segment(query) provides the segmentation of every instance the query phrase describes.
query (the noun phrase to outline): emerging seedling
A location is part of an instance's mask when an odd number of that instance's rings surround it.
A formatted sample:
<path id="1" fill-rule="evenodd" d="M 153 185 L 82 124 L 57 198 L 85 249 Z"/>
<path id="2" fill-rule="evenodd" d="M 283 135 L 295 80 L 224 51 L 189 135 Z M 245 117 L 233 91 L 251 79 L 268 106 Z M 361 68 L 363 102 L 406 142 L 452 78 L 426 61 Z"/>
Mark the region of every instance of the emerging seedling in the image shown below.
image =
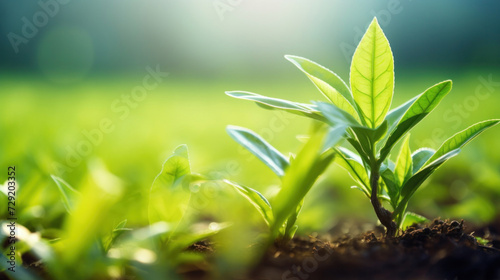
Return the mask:
<path id="1" fill-rule="evenodd" d="M 335 155 L 334 150 L 330 148 L 340 140 L 344 132 L 344 128 L 330 129 L 326 137 L 324 132 L 317 131 L 308 141 L 300 151 L 295 158 L 288 159 L 262 138 L 251 130 L 234 126 L 228 126 L 227 130 L 230 136 L 262 161 L 277 175 L 281 178 L 281 189 L 271 203 L 259 192 L 251 188 L 226 180 L 227 184 L 233 187 L 254 206 L 270 229 L 271 239 L 283 242 L 290 240 L 294 235 L 298 227 L 296 221 L 303 204 L 304 198 L 314 183 L 332 161 Z"/>
<path id="2" fill-rule="evenodd" d="M 349 86 L 337 75 L 328 69 L 307 59 L 295 56 L 284 56 L 304 73 L 330 102 L 316 102 L 312 104 L 305 104 L 279 99 L 267 97 L 252 93 L 239 91 L 225 93 L 232 97 L 254 101 L 259 105 L 267 109 L 278 109 L 328 123 L 333 127 L 346 129 L 345 138 L 355 151 L 340 147 L 335 149 L 338 153 L 337 162 L 348 171 L 354 180 L 359 184 L 358 188 L 369 198 L 379 220 L 386 227 L 388 236 L 394 236 L 403 225 L 405 217 L 419 218 L 413 214 L 407 215 L 406 209 L 410 198 L 428 177 L 447 160 L 459 153 L 462 147 L 486 129 L 498 124 L 498 118 L 477 123 L 454 135 L 444 142 L 436 151 L 428 148 L 422 148 L 412 153 L 409 146 L 409 131 L 430 113 L 451 90 L 452 82 L 449 80 L 438 83 L 396 108 L 390 111 L 394 89 L 394 64 L 392 52 L 388 41 L 378 23 L 375 17 L 363 37 L 354 54 L 351 65 Z M 404 141 L 395 163 L 388 158 L 394 147 L 404 137 Z M 383 207 L 381 200 L 387 200 L 393 209 L 393 213 Z"/>
<path id="3" fill-rule="evenodd" d="M 205 177 L 199 174 L 191 172 L 190 162 L 188 155 L 188 149 L 186 145 L 180 145 L 175 150 L 171 156 L 164 162 L 162 169 L 153 182 L 150 192 L 149 207 L 148 206 L 150 225 L 166 222 L 170 230 L 161 236 L 159 246 L 165 248 L 173 255 L 177 254 L 190 245 L 198 241 L 209 237 L 215 234 L 227 225 L 214 223 L 205 230 L 199 231 L 194 231 L 190 229 L 191 223 L 195 220 L 193 211 L 191 197 L 197 194 L 191 192 L 192 188 L 207 181 Z"/>

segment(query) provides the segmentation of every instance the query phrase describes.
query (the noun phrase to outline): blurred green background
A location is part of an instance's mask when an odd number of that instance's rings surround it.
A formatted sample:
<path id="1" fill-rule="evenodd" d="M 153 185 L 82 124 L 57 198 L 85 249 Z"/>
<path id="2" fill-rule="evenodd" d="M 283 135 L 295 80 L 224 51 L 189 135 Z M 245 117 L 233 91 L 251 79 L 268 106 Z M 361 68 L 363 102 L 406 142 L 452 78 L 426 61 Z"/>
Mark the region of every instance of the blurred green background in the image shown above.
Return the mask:
<path id="1" fill-rule="evenodd" d="M 77 189 L 88 172 L 88 164 L 96 158 L 123 181 L 127 192 L 112 210 L 118 221 L 126 216 L 131 226 L 147 225 L 147 202 L 149 189 L 163 162 L 178 144 L 188 144 L 194 171 L 212 176 L 228 178 L 264 192 L 279 183 L 278 178 L 261 163 L 238 146 L 224 131 L 227 124 L 244 126 L 256 131 L 285 154 L 296 152 L 301 145 L 295 136 L 308 133 L 309 121 L 299 117 L 264 110 L 248 102 L 232 99 L 224 95 L 225 90 L 245 90 L 270 96 L 304 102 L 324 99 L 305 76 L 283 58 L 286 53 L 307 57 L 329 68 L 348 81 L 350 60 L 355 48 L 371 19 L 376 15 L 390 42 L 395 58 L 396 85 L 393 108 L 434 84 L 446 79 L 453 79 L 454 88 L 437 109 L 413 131 L 411 141 L 412 150 L 425 146 L 436 148 L 452 134 L 480 120 L 499 117 L 500 91 L 500 2 L 483 0 L 480 5 L 467 1 L 328 1 L 246 1 L 242 0 L 186 1 L 96 1 L 53 1 L 52 5 L 42 5 L 34 1 L 1 1 L 0 6 L 0 102 L 2 106 L 0 124 L 0 165 L 4 171 L 13 164 L 18 170 L 20 219 L 32 230 L 58 226 L 65 213 L 59 194 L 50 174 L 58 175 Z M 409 206 L 410 210 L 428 217 L 463 218 L 478 224 L 489 222 L 500 212 L 500 128 L 494 128 L 477 139 L 432 177 L 425 187 L 418 191 Z M 321 180 L 307 199 L 299 222 L 300 232 L 325 231 L 353 217 L 361 223 L 374 223 L 376 219 L 366 198 L 359 192 L 349 188 L 353 183 L 345 171 L 337 167 L 331 167 L 328 175 Z M 246 214 L 252 207 L 241 200 L 239 211 Z"/>

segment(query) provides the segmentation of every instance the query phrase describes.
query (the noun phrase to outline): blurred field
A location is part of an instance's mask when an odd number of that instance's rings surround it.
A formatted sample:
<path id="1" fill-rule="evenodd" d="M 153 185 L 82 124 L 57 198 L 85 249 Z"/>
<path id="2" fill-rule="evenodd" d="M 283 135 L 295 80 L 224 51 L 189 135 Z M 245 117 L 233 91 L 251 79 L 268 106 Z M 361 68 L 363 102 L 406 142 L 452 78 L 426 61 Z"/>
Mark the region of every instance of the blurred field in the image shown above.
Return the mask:
<path id="1" fill-rule="evenodd" d="M 177 145 L 188 144 L 194 171 L 212 176 L 229 178 L 265 192 L 268 187 L 280 182 L 264 165 L 240 148 L 224 131 L 227 124 L 247 127 L 258 132 L 285 154 L 296 151 L 301 146 L 295 135 L 307 134 L 309 121 L 299 117 L 262 109 L 249 102 L 232 99 L 223 94 L 225 90 L 245 90 L 275 97 L 305 102 L 324 98 L 299 72 L 286 79 L 257 81 L 213 80 L 180 80 L 172 74 L 142 100 L 129 105 L 120 99 L 142 81 L 140 76 L 90 78 L 76 86 L 64 86 L 48 83 L 35 77 L 17 76 L 3 76 L 0 81 L 2 88 L 0 99 L 2 106 L 0 158 L 2 168 L 6 170 L 8 165 L 15 165 L 18 169 L 20 217 L 32 221 L 27 226 L 33 229 L 57 226 L 65 212 L 56 187 L 49 174 L 56 174 L 78 188 L 88 170 L 88 164 L 97 159 L 124 182 L 127 194 L 112 210 L 119 217 L 127 218 L 130 225 L 146 225 L 148 191 L 163 162 Z M 432 177 L 426 187 L 418 191 L 414 200 L 410 202 L 410 210 L 431 217 L 461 217 L 477 223 L 484 223 L 500 213 L 500 128 L 496 127 L 482 135 Z M 454 88 L 436 110 L 412 132 L 411 148 L 414 150 L 423 145 L 434 148 L 454 133 L 480 120 L 500 117 L 498 106 L 500 102 L 500 71 L 492 72 L 487 69 L 472 69 L 450 77 L 446 72 L 396 71 L 396 93 L 393 106 L 398 105 L 436 83 L 449 78 L 453 79 Z M 320 182 L 306 202 L 300 224 L 300 231 L 323 230 L 348 217 L 373 223 L 376 219 L 367 200 L 360 192 L 348 188 L 353 184 L 346 172 L 336 167 L 331 167 L 328 178 Z M 95 133 L 104 119 L 110 131 L 95 139 L 96 143 L 87 146 L 86 155 L 76 152 L 82 141 L 92 142 L 84 135 Z M 250 211 L 242 201 L 240 211 Z"/>

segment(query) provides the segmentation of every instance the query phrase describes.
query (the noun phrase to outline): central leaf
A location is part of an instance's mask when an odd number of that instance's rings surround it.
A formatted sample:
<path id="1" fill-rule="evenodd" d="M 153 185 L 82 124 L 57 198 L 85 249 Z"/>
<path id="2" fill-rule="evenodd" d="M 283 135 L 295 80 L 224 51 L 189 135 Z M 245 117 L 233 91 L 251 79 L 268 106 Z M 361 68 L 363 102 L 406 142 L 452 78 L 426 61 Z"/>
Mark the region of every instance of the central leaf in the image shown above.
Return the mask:
<path id="1" fill-rule="evenodd" d="M 394 87 L 394 64 L 392 52 L 388 41 L 375 18 L 371 23 L 363 37 L 354 54 L 351 66 L 350 79 L 351 88 L 354 99 L 361 111 L 362 115 L 366 122 L 371 128 L 375 128 L 382 123 L 391 104 Z"/>

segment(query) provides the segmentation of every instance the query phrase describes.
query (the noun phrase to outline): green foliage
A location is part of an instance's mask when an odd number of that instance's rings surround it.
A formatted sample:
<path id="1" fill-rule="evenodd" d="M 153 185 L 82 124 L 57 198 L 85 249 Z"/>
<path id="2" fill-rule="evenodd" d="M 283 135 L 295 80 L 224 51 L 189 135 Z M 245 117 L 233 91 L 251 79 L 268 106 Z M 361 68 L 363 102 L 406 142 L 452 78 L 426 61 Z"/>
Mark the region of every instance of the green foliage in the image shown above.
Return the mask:
<path id="1" fill-rule="evenodd" d="M 174 153 L 165 161 L 160 172 L 155 179 L 152 185 L 149 195 L 150 199 L 148 208 L 150 225 L 162 221 L 167 223 L 174 228 L 178 227 L 185 216 L 191 195 L 190 191 L 183 188 L 183 180 L 187 178 L 187 175 L 191 174 L 190 165 L 188 155 L 188 150 L 186 145 L 181 145 L 175 149 Z M 170 231 L 168 236 L 164 237 L 164 242 L 168 242 L 172 233 Z"/>
<path id="2" fill-rule="evenodd" d="M 456 156 L 464 145 L 485 130 L 497 124 L 500 120 L 496 119 L 477 123 L 447 139 L 437 151 L 427 148 L 422 148 L 412 153 L 410 146 L 410 138 L 409 131 L 427 116 L 451 90 L 453 83 L 449 80 L 438 83 L 396 108 L 389 111 L 393 99 L 394 83 L 394 60 L 389 43 L 375 17 L 360 42 L 353 56 L 350 71 L 350 87 L 337 75 L 323 66 L 304 58 L 293 56 L 285 56 L 306 75 L 326 98 L 329 102 L 314 102 L 314 105 L 300 104 L 300 110 L 297 104 L 290 101 L 280 100 L 280 104 L 296 104 L 287 107 L 274 104 L 273 108 L 279 108 L 289 112 L 299 112 L 304 116 L 325 122 L 334 128 L 346 129 L 345 138 L 355 151 L 340 147 L 334 149 L 338 155 L 336 162 L 347 171 L 358 184 L 355 188 L 360 189 L 370 200 L 379 220 L 387 228 L 389 236 L 397 233 L 397 228 L 402 228 L 409 223 L 424 220 L 415 214 L 408 214 L 406 210 L 409 201 L 415 192 L 432 173 L 450 158 Z M 395 163 L 389 158 L 395 146 L 404 136 L 404 140 Z M 266 97 L 252 98 L 228 94 L 234 97 L 260 102 Z M 392 213 L 382 206 L 381 200 L 387 200 L 393 209 Z M 314 115 L 302 108 L 315 108 Z M 303 173 L 307 169 L 315 165 L 303 166 Z M 292 207 L 288 207 L 287 216 Z"/>
<path id="3" fill-rule="evenodd" d="M 284 176 L 286 168 L 289 166 L 289 162 L 282 154 L 269 144 L 261 137 L 248 129 L 237 127 L 232 126 L 228 126 L 227 131 L 229 135 L 263 162 L 277 175 L 281 177 Z"/>
<path id="4" fill-rule="evenodd" d="M 212 228 L 201 231 L 191 231 L 190 227 L 194 220 L 194 215 L 191 206 L 192 199 L 195 194 L 191 191 L 195 184 L 201 184 L 208 181 L 204 176 L 191 172 L 187 145 L 180 145 L 175 150 L 171 156 L 165 161 L 160 172 L 155 179 L 151 187 L 148 207 L 150 224 L 166 223 L 170 229 L 160 236 L 160 241 L 158 245 L 161 248 L 165 248 L 169 255 L 174 255 L 178 254 L 187 247 L 197 241 L 215 234 L 226 226 L 214 223 Z"/>
<path id="5" fill-rule="evenodd" d="M 65 181 L 57 176 L 51 175 L 52 178 L 56 184 L 60 192 L 63 203 L 67 212 L 70 213 L 73 211 L 74 207 L 74 202 L 76 198 L 76 197 L 80 195 L 78 192 Z"/>
<path id="6" fill-rule="evenodd" d="M 228 126 L 227 131 L 236 141 L 246 148 L 262 161 L 282 179 L 281 189 L 271 203 L 259 192 L 251 188 L 226 180 L 224 181 L 251 203 L 263 218 L 265 223 L 269 226 L 271 239 L 278 239 L 284 241 L 291 239 L 297 229 L 296 221 L 301 209 L 305 196 L 318 178 L 333 160 L 335 153 L 331 148 L 341 139 L 345 128 L 330 129 L 328 133 L 321 130 L 316 131 L 310 138 L 290 164 L 286 158 L 267 142 L 251 130 L 234 126 Z"/>

